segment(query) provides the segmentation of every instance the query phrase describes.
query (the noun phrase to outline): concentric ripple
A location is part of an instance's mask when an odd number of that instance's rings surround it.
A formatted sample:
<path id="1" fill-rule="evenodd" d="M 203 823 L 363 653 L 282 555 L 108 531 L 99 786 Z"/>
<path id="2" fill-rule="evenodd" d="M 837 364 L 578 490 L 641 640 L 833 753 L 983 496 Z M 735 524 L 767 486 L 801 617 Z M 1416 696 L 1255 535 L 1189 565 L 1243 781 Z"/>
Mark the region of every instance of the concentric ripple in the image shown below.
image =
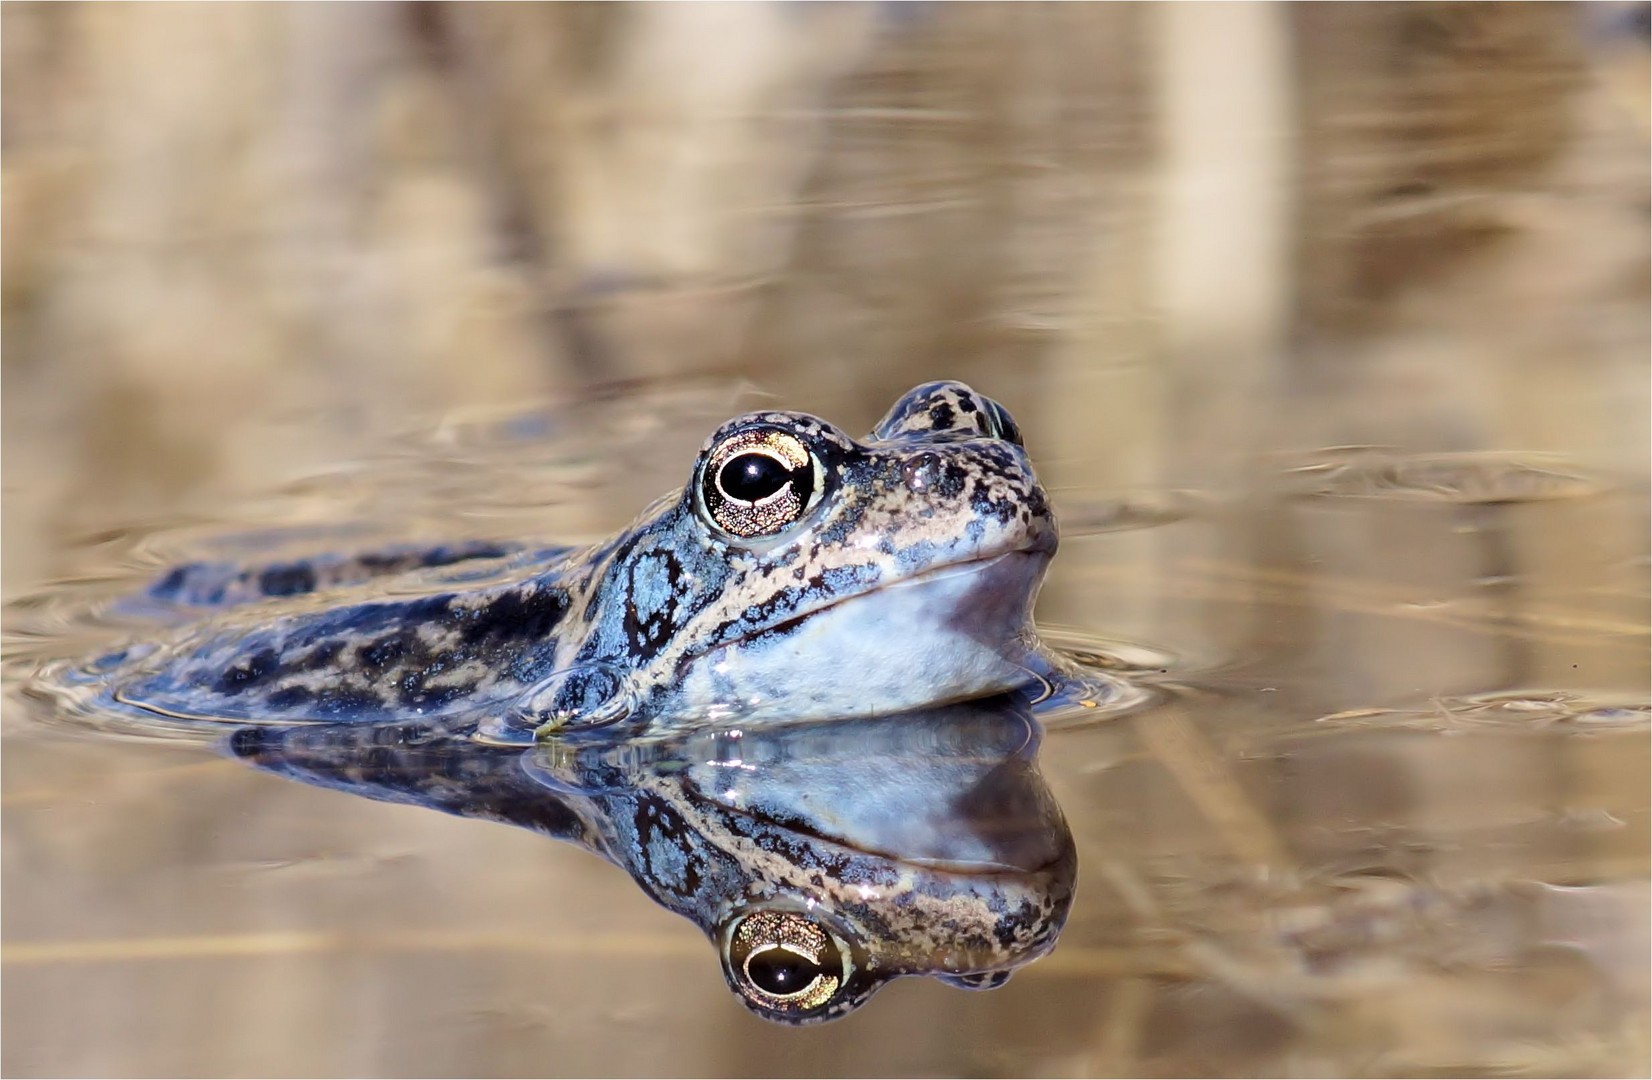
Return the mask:
<path id="1" fill-rule="evenodd" d="M 1041 631 L 1042 640 L 1052 651 L 1058 666 L 1047 683 L 1047 691 L 1034 705 L 1034 713 L 1046 728 L 1058 730 L 1115 719 L 1154 705 L 1166 696 L 1170 674 L 1184 665 L 1173 653 L 1140 643 L 1109 640 L 1066 629 Z"/>

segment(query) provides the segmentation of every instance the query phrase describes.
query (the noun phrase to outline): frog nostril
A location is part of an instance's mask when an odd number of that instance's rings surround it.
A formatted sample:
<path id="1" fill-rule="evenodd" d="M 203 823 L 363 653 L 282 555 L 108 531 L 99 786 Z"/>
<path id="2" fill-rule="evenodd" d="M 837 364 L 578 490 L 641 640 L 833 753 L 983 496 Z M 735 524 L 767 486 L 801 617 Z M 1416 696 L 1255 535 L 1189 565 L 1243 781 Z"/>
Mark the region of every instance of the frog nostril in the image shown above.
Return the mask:
<path id="1" fill-rule="evenodd" d="M 925 493 L 935 485 L 940 477 L 942 465 L 939 456 L 932 453 L 924 452 L 907 461 L 902 468 L 902 477 L 907 487 L 914 493 Z"/>

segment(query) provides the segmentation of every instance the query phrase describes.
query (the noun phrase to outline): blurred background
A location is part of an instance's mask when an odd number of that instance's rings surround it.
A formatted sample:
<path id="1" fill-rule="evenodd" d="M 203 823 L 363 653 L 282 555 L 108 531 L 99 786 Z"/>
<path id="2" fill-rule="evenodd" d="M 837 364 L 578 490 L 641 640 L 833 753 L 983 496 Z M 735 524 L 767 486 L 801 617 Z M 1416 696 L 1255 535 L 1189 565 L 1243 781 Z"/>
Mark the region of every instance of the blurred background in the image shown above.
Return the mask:
<path id="1" fill-rule="evenodd" d="M 201 515 L 380 454 L 403 434 L 541 408 L 608 417 L 600 437 L 560 427 L 558 466 L 604 470 L 612 484 L 559 489 L 533 527 L 582 537 L 620 526 L 652 495 L 683 483 L 697 442 L 728 414 L 758 402 L 818 413 L 858 434 L 916 381 L 959 377 L 1010 407 L 1074 538 L 1106 525 L 1106 495 L 1189 492 L 1242 501 L 1279 470 L 1279 455 L 1356 444 L 1419 452 L 1554 453 L 1622 497 L 1575 516 L 1526 521 L 1464 555 L 1461 519 L 1370 531 L 1368 522 L 1255 514 L 1175 548 L 1246 570 L 1231 609 L 1206 578 L 1192 601 L 1156 532 L 1068 545 L 1039 617 L 1223 660 L 1284 641 L 1317 688 L 1300 715 L 1520 684 L 1645 688 L 1650 150 L 1646 3 L 848 4 L 3 4 L 3 11 L 3 584 L 10 599 L 85 567 L 111 529 Z M 711 950 L 585 856 L 502 830 L 325 796 L 166 749 L 36 746 L 7 726 L 7 942 L 148 933 L 370 923 L 543 917 L 580 933 L 656 942 L 696 999 L 606 1010 L 589 1023 L 672 1033 L 614 1051 L 537 995 L 621 1005 L 657 972 L 633 950 L 540 946 L 581 972 L 573 990 L 548 966 L 435 977 L 422 1007 L 387 1004 L 470 941 L 329 967 L 325 946 L 275 960 L 21 959 L 7 975 L 7 1073 L 818 1072 L 831 1034 L 758 1031 L 719 993 Z M 1081 952 L 1060 979 L 1096 978 L 1105 996 L 961 997 L 943 988 L 860 1023 L 866 1051 L 829 1067 L 873 1072 L 1364 1070 L 1372 1060 L 1290 1050 L 1279 1011 L 1175 998 L 1161 1017 L 1138 969 Z M 1259 573 L 1311 568 L 1399 586 L 1345 605 L 1433 604 L 1457 586 L 1522 580 L 1565 609 L 1536 638 L 1507 634 L 1538 617 L 1503 606 L 1419 658 L 1413 623 L 1373 628 L 1258 607 Z M 1368 1012 L 1323 1045 L 1428 1047 L 1370 1071 L 1511 1069 L 1505 1049 L 1475 1057 L 1444 1032 Z M 428 532 L 510 534 L 526 520 L 459 509 L 481 480 L 449 470 L 415 496 L 381 478 L 366 505 L 382 526 L 416 497 Z M 1620 820 L 1615 878 L 1644 879 L 1645 785 L 1595 750 L 1573 766 Z M 1580 1075 L 1633 1073 L 1646 1048 L 1643 1024 L 1595 1032 Z M 1425 752 L 1403 768 L 1410 806 L 1447 791 L 1466 763 Z M 1646 908 L 1643 889 L 1588 900 L 1609 952 Z M 1181 1058 L 1193 1031 L 1238 1031 L 1260 1041 Z M 1107 592 L 1079 572 L 1134 560 L 1149 569 Z M 1072 796 L 1113 758 L 1103 755 L 1055 784 Z M 880 1057 L 918 1016 L 933 1039 Z M 1104 813 L 1081 796 L 1067 807 L 1084 847 L 1084 819 Z M 458 995 L 463 1032 L 430 1045 Z M 135 1005 L 165 972 L 172 1004 Z M 1284 822 L 1312 811 L 1312 800 L 1263 808 Z M 963 1031 L 995 1032 L 1013 1051 L 965 1042 Z M 1028 1017 L 1060 1017 L 1060 1038 Z"/>
<path id="2" fill-rule="evenodd" d="M 4 431 L 8 586 L 48 573 L 64 537 L 123 508 L 147 513 L 316 468 L 352 450 L 352 435 L 440 412 L 701 372 L 743 376 L 785 404 L 861 428 L 918 379 L 959 377 L 1006 401 L 1051 467 L 1118 484 L 1227 483 L 1252 449 L 1382 442 L 1425 449 L 1558 448 L 1641 475 L 1646 470 L 1648 117 L 1644 4 L 1329 4 L 1216 6 L 959 4 L 567 4 L 71 5 L 7 3 L 4 8 Z"/>

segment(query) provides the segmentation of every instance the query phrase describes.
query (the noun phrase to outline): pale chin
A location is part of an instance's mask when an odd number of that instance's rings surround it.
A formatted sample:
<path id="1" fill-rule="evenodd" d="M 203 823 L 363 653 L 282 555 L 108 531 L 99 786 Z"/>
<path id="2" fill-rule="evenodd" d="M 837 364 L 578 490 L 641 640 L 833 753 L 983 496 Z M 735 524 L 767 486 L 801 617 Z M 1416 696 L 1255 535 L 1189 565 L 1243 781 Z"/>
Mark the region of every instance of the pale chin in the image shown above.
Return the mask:
<path id="1" fill-rule="evenodd" d="M 785 635 L 757 637 L 715 650 L 697 659 L 681 681 L 681 709 L 692 714 L 775 721 L 844 718 L 884 714 L 1007 691 L 1030 682 L 1039 663 L 1030 614 L 1050 556 L 1040 552 L 1013 552 L 993 558 L 941 569 L 843 601 L 810 616 Z"/>

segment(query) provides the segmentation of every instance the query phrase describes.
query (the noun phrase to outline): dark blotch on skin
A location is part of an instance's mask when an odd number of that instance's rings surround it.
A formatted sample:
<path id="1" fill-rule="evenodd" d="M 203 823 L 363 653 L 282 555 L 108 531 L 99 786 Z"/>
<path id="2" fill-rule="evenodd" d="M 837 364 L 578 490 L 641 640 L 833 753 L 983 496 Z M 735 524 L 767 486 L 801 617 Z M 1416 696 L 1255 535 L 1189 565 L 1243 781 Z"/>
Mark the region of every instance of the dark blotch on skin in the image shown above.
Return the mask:
<path id="1" fill-rule="evenodd" d="M 936 468 L 930 470 L 931 481 L 929 491 L 936 496 L 944 498 L 953 498 L 961 494 L 967 484 L 968 476 L 967 471 L 954 460 L 946 459 Z"/>
<path id="2" fill-rule="evenodd" d="M 378 696 L 364 691 L 350 690 L 329 690 L 322 693 L 317 700 L 315 712 L 319 715 L 331 719 L 341 719 L 371 713 L 381 708 L 383 703 Z"/>
<path id="3" fill-rule="evenodd" d="M 409 626 L 436 623 L 463 617 L 464 612 L 455 609 L 454 604 L 456 598 L 454 594 L 449 593 L 423 598 L 409 602 L 393 614 L 396 624 Z M 363 613 L 383 623 L 379 613 L 369 608 L 364 608 Z M 359 628 L 346 623 L 340 629 L 366 628 L 365 619 Z"/>
<path id="4" fill-rule="evenodd" d="M 932 427 L 938 431 L 944 431 L 952 429 L 956 423 L 956 416 L 953 408 L 949 403 L 942 401 L 931 406 L 929 413 Z"/>
<path id="5" fill-rule="evenodd" d="M 502 557 L 514 553 L 512 546 L 501 544 L 478 544 L 462 548 L 437 548 L 425 553 L 421 564 L 426 567 L 439 567 L 474 559 L 482 559 Z"/>
<path id="6" fill-rule="evenodd" d="M 441 546 L 421 551 L 401 551 L 364 554 L 356 557 L 356 563 L 370 575 L 375 576 L 418 568 L 436 568 L 470 560 L 502 557 L 513 553 L 517 548 L 506 544 L 477 543 L 457 546 Z"/>
<path id="7" fill-rule="evenodd" d="M 540 589 L 529 592 L 513 591 L 501 594 L 482 607 L 466 613 L 466 625 L 460 636 L 466 644 L 498 644 L 510 641 L 538 640 L 550 637 L 566 613 L 569 604 L 566 594 L 553 589 Z"/>
<path id="8" fill-rule="evenodd" d="M 617 675 L 605 669 L 591 668 L 571 672 L 558 690 L 554 700 L 548 707 L 551 711 L 578 715 L 588 713 L 600 707 L 621 690 Z"/>
<path id="9" fill-rule="evenodd" d="M 412 565 L 418 565 L 403 555 L 365 554 L 357 557 L 358 564 L 365 570 L 371 574 L 380 574 L 402 570 Z"/>
<path id="10" fill-rule="evenodd" d="M 312 567 L 306 563 L 277 564 L 264 570 L 259 577 L 259 589 L 265 596 L 287 596 L 304 594 L 316 589 L 316 576 Z"/>
<path id="11" fill-rule="evenodd" d="M 386 636 L 362 645 L 357 652 L 357 659 L 362 667 L 376 672 L 384 670 L 402 659 L 417 642 L 417 632 L 411 628 L 404 628 Z"/>
<path id="12" fill-rule="evenodd" d="M 230 753 L 240 758 L 255 758 L 264 752 L 268 743 L 265 730 L 254 727 L 246 727 L 236 730 L 227 741 L 227 747 Z M 273 739 L 279 740 L 278 734 Z"/>
<path id="13" fill-rule="evenodd" d="M 177 595 L 182 589 L 186 581 L 188 572 L 194 564 L 176 567 L 153 585 L 150 591 L 151 595 L 159 599 L 168 599 Z"/>
<path id="14" fill-rule="evenodd" d="M 551 674 L 554 666 L 554 648 L 546 648 L 528 652 L 520 656 L 508 666 L 508 676 L 519 684 L 529 685 L 537 683 Z"/>
<path id="15" fill-rule="evenodd" d="M 295 686 L 288 686 L 271 694 L 267 699 L 267 704 L 270 708 L 278 710 L 289 710 L 308 703 L 314 696 L 313 692 L 306 688 Z"/>
<path id="16" fill-rule="evenodd" d="M 219 679 L 215 688 L 220 693 L 233 696 L 266 682 L 281 670 L 280 657 L 274 649 L 266 648 L 254 654 L 241 663 L 227 669 Z"/>

